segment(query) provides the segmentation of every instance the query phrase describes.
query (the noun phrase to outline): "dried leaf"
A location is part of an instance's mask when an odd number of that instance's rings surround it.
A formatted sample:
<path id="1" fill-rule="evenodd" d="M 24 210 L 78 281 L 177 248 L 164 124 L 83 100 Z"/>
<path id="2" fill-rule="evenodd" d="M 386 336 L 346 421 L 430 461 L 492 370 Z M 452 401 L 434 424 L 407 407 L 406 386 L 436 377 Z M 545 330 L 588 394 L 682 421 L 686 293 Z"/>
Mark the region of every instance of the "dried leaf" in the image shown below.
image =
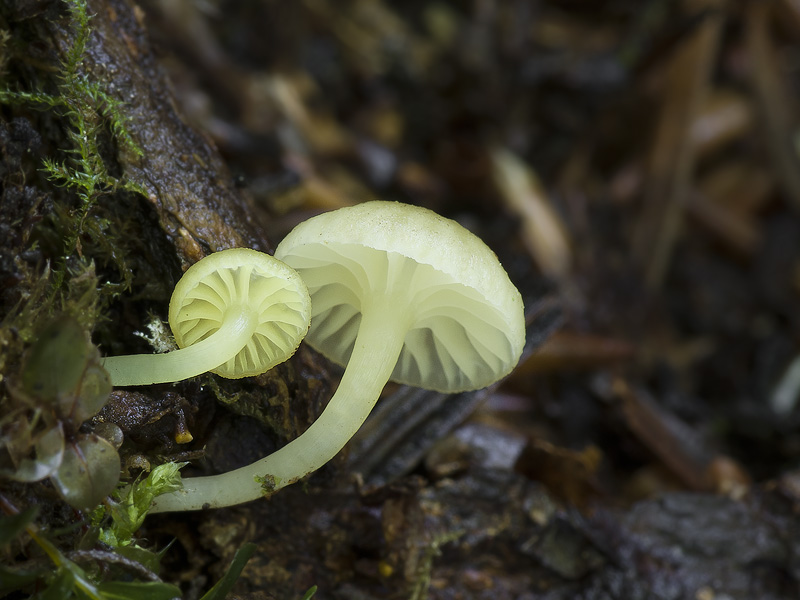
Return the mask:
<path id="1" fill-rule="evenodd" d="M 498 148 L 491 151 L 494 179 L 508 207 L 522 219 L 524 240 L 529 251 L 543 273 L 551 277 L 562 278 L 568 275 L 571 269 L 572 259 L 571 245 L 567 231 L 562 221 L 551 205 L 546 193 L 531 169 L 517 156 L 505 149 Z"/>

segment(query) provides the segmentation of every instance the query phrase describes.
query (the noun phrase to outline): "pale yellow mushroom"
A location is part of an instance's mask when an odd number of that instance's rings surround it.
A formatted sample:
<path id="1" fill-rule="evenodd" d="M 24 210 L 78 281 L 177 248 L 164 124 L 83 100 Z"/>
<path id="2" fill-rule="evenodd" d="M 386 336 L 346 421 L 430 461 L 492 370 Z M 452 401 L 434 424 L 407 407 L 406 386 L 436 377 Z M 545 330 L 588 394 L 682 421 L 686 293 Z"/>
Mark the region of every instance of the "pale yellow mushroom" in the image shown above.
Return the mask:
<path id="1" fill-rule="evenodd" d="M 524 343 L 525 329 L 522 298 L 492 251 L 478 238 L 455 222 L 425 209 L 397 203 L 375 201 L 326 213 L 299 224 L 277 247 L 276 256 L 298 271 L 312 295 L 312 323 L 306 339 L 311 346 L 339 365 L 347 365 L 338 388 L 320 417 L 300 436 L 271 455 L 248 466 L 224 474 L 184 480 L 184 490 L 156 498 L 152 513 L 226 506 L 252 500 L 286 486 L 314 471 L 336 455 L 364 422 L 388 380 L 445 392 L 480 389 L 504 377 L 517 365 Z"/>
<path id="2" fill-rule="evenodd" d="M 170 301 L 169 322 L 179 349 L 168 353 L 116 356 L 102 359 L 103 367 L 109 372 L 113 386 L 146 385 L 184 380 L 209 371 L 227 378 L 239 378 L 263 373 L 292 356 L 308 329 L 310 316 L 310 300 L 306 286 L 294 270 L 275 258 L 252 249 L 236 248 L 211 254 L 190 267 L 177 284 Z"/>

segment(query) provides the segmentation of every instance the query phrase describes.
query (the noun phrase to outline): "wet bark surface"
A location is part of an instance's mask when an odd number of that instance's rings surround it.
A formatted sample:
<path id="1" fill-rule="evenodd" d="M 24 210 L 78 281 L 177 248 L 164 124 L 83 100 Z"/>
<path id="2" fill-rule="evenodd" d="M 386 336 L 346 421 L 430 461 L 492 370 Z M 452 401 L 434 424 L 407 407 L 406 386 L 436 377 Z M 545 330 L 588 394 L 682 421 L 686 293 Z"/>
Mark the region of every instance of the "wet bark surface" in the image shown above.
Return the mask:
<path id="1" fill-rule="evenodd" d="M 245 194 L 234 189 L 233 179 L 213 143 L 206 135 L 186 123 L 175 105 L 166 74 L 154 51 L 145 27 L 143 11 L 130 4 L 100 3 L 88 5 L 93 16 L 92 30 L 80 70 L 89 80 L 98 82 L 121 102 L 129 133 L 142 152 L 141 156 L 120 152 L 115 157 L 119 167 L 130 179 L 144 188 L 147 200 L 156 212 L 162 230 L 176 247 L 183 263 L 188 266 L 211 251 L 244 246 L 267 251 L 268 246 L 262 229 L 256 225 L 254 212 Z M 44 34 L 51 38 L 56 48 L 65 49 L 73 42 L 74 31 L 68 19 L 51 20 Z"/>

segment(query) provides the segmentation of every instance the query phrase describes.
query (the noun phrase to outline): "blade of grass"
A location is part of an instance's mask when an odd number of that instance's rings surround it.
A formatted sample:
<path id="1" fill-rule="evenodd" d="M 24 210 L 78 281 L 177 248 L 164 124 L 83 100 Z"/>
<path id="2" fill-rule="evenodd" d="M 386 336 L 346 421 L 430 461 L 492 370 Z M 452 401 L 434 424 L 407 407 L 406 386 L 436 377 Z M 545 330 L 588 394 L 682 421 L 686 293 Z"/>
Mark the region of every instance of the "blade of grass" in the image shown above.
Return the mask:
<path id="1" fill-rule="evenodd" d="M 252 543 L 246 543 L 236 553 L 226 573 L 200 600 L 223 600 L 231 589 L 249 560 L 256 550 L 256 545 Z"/>

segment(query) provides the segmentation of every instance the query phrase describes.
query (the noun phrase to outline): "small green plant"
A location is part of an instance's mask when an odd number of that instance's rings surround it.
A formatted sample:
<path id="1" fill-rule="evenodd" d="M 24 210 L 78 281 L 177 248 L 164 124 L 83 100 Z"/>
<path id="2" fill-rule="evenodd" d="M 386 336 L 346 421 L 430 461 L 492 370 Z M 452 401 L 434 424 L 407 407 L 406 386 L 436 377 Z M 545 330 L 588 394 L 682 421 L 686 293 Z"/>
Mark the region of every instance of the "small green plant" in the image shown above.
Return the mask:
<path id="1" fill-rule="evenodd" d="M 113 600 L 148 598 L 156 600 L 168 600 L 180 596 L 180 588 L 157 580 L 143 581 L 100 581 L 77 563 L 79 558 L 91 563 L 99 560 L 111 563 L 116 562 L 114 558 L 100 553 L 90 554 L 78 554 L 72 558 L 63 553 L 34 522 L 37 515 L 36 507 L 20 512 L 0 495 L 0 506 L 8 516 L 0 522 L 0 546 L 4 547 L 16 542 L 25 534 L 41 549 L 49 560 L 50 566 L 34 560 L 14 568 L 0 567 L 0 594 L 29 589 L 38 585 L 44 587 L 37 597 L 66 599 L 73 597 L 92 600 Z M 138 565 L 126 564 L 129 570 L 136 569 Z"/>
<path id="2" fill-rule="evenodd" d="M 36 268 L 20 262 L 19 302 L 9 310 L 0 323 L 0 371 L 9 373 L 8 366 L 17 364 L 25 346 L 38 334 L 37 324 L 65 313 L 76 319 L 87 332 L 92 330 L 106 301 L 131 286 L 133 275 L 125 259 L 125 244 L 120 225 L 109 206 L 96 210 L 101 197 L 120 191 L 140 192 L 141 188 L 124 176 L 116 177 L 109 171 L 101 151 L 109 137 L 119 150 L 141 156 L 141 151 L 129 133 L 121 102 L 109 94 L 101 82 L 92 80 L 80 68 L 92 30 L 86 0 L 64 0 L 74 33 L 73 42 L 65 51 L 54 74 L 41 69 L 37 71 L 38 89 L 24 90 L 8 83 L 7 57 L 22 58 L 24 50 L 14 49 L 13 37 L 0 34 L 0 75 L 6 82 L 0 86 L 0 104 L 51 113 L 63 127 L 64 143 L 59 156 L 43 158 L 40 171 L 52 185 L 34 204 L 26 218 L 36 224 L 19 236 L 25 244 L 9 252 L 41 252 L 43 260 Z M 23 195 L 36 182 L 33 173 L 21 172 L 7 174 L 2 183 L 3 197 L 12 189 Z M 96 277 L 95 258 L 117 269 L 119 276 Z M 22 228 L 23 218 L 8 224 Z M 0 403 L 5 392 L 0 388 Z"/>
<path id="3" fill-rule="evenodd" d="M 177 586 L 161 581 L 156 574 L 158 562 L 146 564 L 137 560 L 142 557 L 129 558 L 112 552 L 94 551 L 76 551 L 68 555 L 62 552 L 35 522 L 38 511 L 35 506 L 20 512 L 4 498 L 0 495 L 0 507 L 7 517 L 0 519 L 0 550 L 4 551 L 13 544 L 24 544 L 26 536 L 46 555 L 49 565 L 36 558 L 15 567 L 0 566 L 0 594 L 37 589 L 37 598 L 105 600 L 171 600 L 181 596 L 181 591 Z M 223 600 L 233 586 L 256 549 L 255 544 L 245 544 L 236 553 L 226 573 L 200 600 Z M 107 580 L 109 572 L 115 575 L 115 570 L 125 571 L 126 576 L 117 580 Z M 93 568 L 99 563 L 104 563 L 109 569 Z M 85 568 L 78 563 L 87 564 Z"/>
<path id="4" fill-rule="evenodd" d="M 441 547 L 446 544 L 457 540 L 463 536 L 464 532 L 459 530 L 446 532 L 435 535 L 424 549 L 420 558 L 417 570 L 417 576 L 411 587 L 409 600 L 423 600 L 428 597 L 428 591 L 430 586 L 434 559 L 441 554 Z"/>
<path id="5" fill-rule="evenodd" d="M 141 526 L 155 497 L 179 490 L 182 486 L 179 470 L 187 463 L 164 463 L 153 468 L 145 479 L 118 488 L 113 494 L 111 500 L 97 507 L 92 517 L 93 524 L 98 527 L 98 536 L 100 541 L 114 548 L 136 547 L 134 535 Z"/>
<path id="6" fill-rule="evenodd" d="M 96 413 L 109 396 L 109 381 L 88 338 L 107 301 L 130 287 L 134 277 L 126 261 L 126 237 L 119 216 L 125 212 L 116 201 L 125 194 L 143 193 L 141 186 L 113 168 L 114 155 L 141 156 L 142 152 L 131 135 L 122 102 L 111 94 L 104 81 L 90 77 L 84 66 L 93 23 L 86 0 L 63 0 L 73 33 L 56 69 L 48 71 L 24 60 L 24 50 L 14 49 L 17 39 L 0 30 L 0 101 L 12 115 L 41 111 L 53 116 L 64 134 L 58 149 L 42 160 L 40 170 L 27 169 L 5 175 L 0 189 L 35 190 L 38 199 L 29 212 L 36 231 L 26 231 L 14 251 L 42 255 L 37 268 L 26 263 L 20 267 L 19 300 L 0 320 L 0 468 L 2 476 L 26 483 L 48 479 L 65 500 L 85 514 L 82 536 L 60 534 L 37 522 L 37 510 L 19 510 L 0 494 L 0 551 L 3 560 L 0 567 L 0 596 L 14 591 L 35 593 L 36 598 L 88 598 L 94 600 L 170 599 L 181 596 L 180 589 L 158 579 L 161 554 L 142 546 L 135 536 L 154 497 L 180 489 L 179 465 L 163 465 L 130 486 L 117 487 L 120 470 L 118 452 L 109 442 L 81 428 L 81 423 Z M 202 600 L 221 600 L 231 588 L 255 549 L 251 544 L 241 547 L 223 578 Z M 33 89 L 7 83 L 18 68 L 32 67 Z M 23 228 L 23 219 L 2 224 Z M 97 277 L 95 262 L 108 270 Z"/>
<path id="7" fill-rule="evenodd" d="M 41 169 L 50 182 L 62 188 L 39 227 L 40 235 L 30 236 L 30 249 L 36 250 L 44 238 L 56 251 L 37 276 L 29 271 L 19 285 L 21 301 L 0 321 L 0 381 L 6 380 L 0 391 L 3 414 L 0 424 L 1 475 L 20 481 L 30 482 L 49 478 L 64 499 L 77 508 L 90 509 L 104 499 L 114 488 L 119 476 L 119 458 L 113 446 L 97 435 L 77 431 L 83 421 L 95 414 L 104 405 L 111 388 L 107 377 L 97 361 L 96 351 L 86 338 L 99 316 L 103 297 L 107 298 L 130 285 L 133 276 L 125 264 L 124 252 L 108 247 L 118 240 L 112 220 L 92 210 L 103 195 L 120 190 L 141 191 L 132 181 L 111 175 L 101 154 L 101 140 L 110 133 L 121 151 L 142 154 L 128 132 L 120 101 L 112 97 L 98 81 L 90 80 L 81 67 L 92 28 L 86 0 L 64 0 L 74 33 L 72 44 L 65 50 L 52 84 L 53 91 L 0 89 L 0 103 L 53 112 L 64 126 L 66 145 L 63 159 L 44 158 Z M 95 262 L 87 252 L 100 249 L 116 263 L 122 283 L 106 277 L 101 284 L 95 273 Z M 9 40 L 2 38 L 4 56 L 8 52 Z M 31 342 L 24 362 L 19 358 Z M 52 324 L 43 330 L 42 321 Z M 8 186 L 21 184 L 4 181 Z"/>
<path id="8" fill-rule="evenodd" d="M 0 494 L 0 554 L 0 579 L 0 597 L 11 592 L 34 592 L 37 598 L 88 598 L 94 600 L 170 599 L 181 596 L 180 588 L 162 581 L 157 577 L 162 554 L 142 546 L 135 536 L 154 497 L 180 488 L 179 464 L 167 464 L 154 468 L 147 477 L 128 486 L 117 487 L 121 467 L 116 449 L 106 440 L 80 427 L 104 405 L 112 387 L 87 336 L 100 316 L 104 303 L 131 285 L 132 274 L 125 261 L 125 239 L 113 203 L 119 193 L 142 193 L 141 187 L 123 175 L 114 175 L 108 148 L 134 156 L 142 153 L 129 133 L 122 103 L 111 95 L 100 80 L 90 79 L 82 65 L 93 28 L 86 0 L 64 0 L 73 35 L 56 71 L 37 70 L 37 87 L 25 90 L 5 83 L 0 90 L 0 103 L 21 111 L 32 109 L 53 114 L 64 133 L 60 150 L 41 162 L 42 183 L 49 183 L 35 233 L 19 236 L 26 241 L 17 251 L 41 251 L 44 259 L 36 269 L 22 265 L 19 300 L 0 320 L 0 476 L 25 483 L 50 479 L 56 492 L 87 516 L 82 536 L 60 534 L 37 522 L 37 510 L 19 510 Z M 206 594 L 205 600 L 220 599 L 227 593 L 254 550 L 251 545 L 241 548 L 223 579 Z M 37 184 L 31 170 L 6 175 L 3 187 L 20 189 Z M 8 81 L 7 61 L 15 40 L 0 31 L 0 77 Z M 119 278 L 106 273 L 101 281 L 95 273 L 95 259 L 118 270 Z"/>
<path id="9" fill-rule="evenodd" d="M 0 465 L 0 476 L 22 482 L 33 482 L 49 478 L 62 498 L 77 509 L 88 509 L 100 503 L 114 488 L 120 475 L 120 460 L 115 448 L 106 440 L 92 433 L 79 433 L 79 426 L 103 407 L 111 391 L 111 384 L 107 374 L 100 366 L 98 350 L 87 340 L 82 327 L 72 319 L 64 317 L 45 326 L 25 357 L 19 380 L 7 383 L 9 394 L 7 413 L 0 421 L 0 446 L 10 464 Z"/>
<path id="10" fill-rule="evenodd" d="M 207 593 L 202 596 L 200 600 L 224 600 L 232 588 L 245 566 L 256 550 L 256 545 L 248 542 L 238 549 L 226 573 Z"/>

